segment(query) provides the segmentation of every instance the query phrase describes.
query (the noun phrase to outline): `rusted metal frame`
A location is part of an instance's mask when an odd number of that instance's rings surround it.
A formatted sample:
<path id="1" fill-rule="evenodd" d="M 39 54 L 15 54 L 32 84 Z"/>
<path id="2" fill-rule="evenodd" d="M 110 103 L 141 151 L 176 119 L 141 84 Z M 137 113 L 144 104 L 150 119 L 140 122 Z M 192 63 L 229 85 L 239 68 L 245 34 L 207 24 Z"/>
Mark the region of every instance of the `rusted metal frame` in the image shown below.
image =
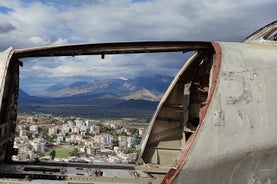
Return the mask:
<path id="1" fill-rule="evenodd" d="M 162 182 L 162 184 L 167 184 L 172 182 L 179 172 L 184 164 L 188 156 L 192 146 L 199 132 L 203 125 L 203 121 L 207 111 L 211 103 L 212 98 L 215 91 L 216 85 L 217 87 L 217 82 L 221 66 L 222 54 L 221 48 L 219 44 L 216 42 L 212 42 L 215 52 L 215 57 L 213 60 L 214 62 L 212 68 L 213 71 L 211 80 L 212 80 L 211 86 L 210 89 L 210 93 L 208 97 L 206 105 L 201 108 L 199 114 L 200 122 L 199 120 L 199 125 L 195 132 L 191 135 L 183 149 L 182 148 L 181 154 L 178 160 L 176 160 L 175 165 L 175 166 L 170 169 L 167 174 L 164 178 Z"/>
<path id="2" fill-rule="evenodd" d="M 104 183 L 116 183 L 118 184 L 123 183 L 127 183 L 131 184 L 132 183 L 137 184 L 142 183 L 140 184 L 151 183 L 156 184 L 160 183 L 160 181 L 159 179 L 138 177 L 139 178 L 122 178 L 116 177 L 100 176 L 102 177 L 92 176 L 87 177 L 81 176 L 68 176 L 65 181 L 69 184 L 85 184 Z"/>
<path id="3" fill-rule="evenodd" d="M 156 147 L 147 147 L 147 149 L 151 149 L 160 150 L 169 150 L 180 151 L 183 149 L 177 148 L 168 148 L 160 147 L 162 148 Z"/>
<path id="4" fill-rule="evenodd" d="M 197 42 L 175 41 L 147 41 L 143 42 L 124 42 L 108 43 L 86 44 L 82 44 L 59 46 L 53 46 L 24 49 L 14 50 L 13 58 L 39 57 L 65 56 L 90 55 L 101 55 L 103 59 L 105 54 L 127 54 L 144 53 L 167 52 L 183 52 L 196 50 L 203 49 L 207 49 L 212 47 L 210 42 Z"/>
<path id="5" fill-rule="evenodd" d="M 63 162 L 57 163 L 59 162 L 42 162 L 44 161 L 39 162 L 21 161 L 12 161 L 14 162 L 9 162 L 9 165 L 15 165 L 34 166 L 47 166 L 66 167 L 76 167 L 89 168 L 93 168 L 110 169 L 114 169 L 131 170 L 135 170 L 135 164 L 107 164 L 99 163 L 101 164 L 95 163 L 92 164 L 88 163 L 80 163 L 66 162 L 68 163 Z"/>

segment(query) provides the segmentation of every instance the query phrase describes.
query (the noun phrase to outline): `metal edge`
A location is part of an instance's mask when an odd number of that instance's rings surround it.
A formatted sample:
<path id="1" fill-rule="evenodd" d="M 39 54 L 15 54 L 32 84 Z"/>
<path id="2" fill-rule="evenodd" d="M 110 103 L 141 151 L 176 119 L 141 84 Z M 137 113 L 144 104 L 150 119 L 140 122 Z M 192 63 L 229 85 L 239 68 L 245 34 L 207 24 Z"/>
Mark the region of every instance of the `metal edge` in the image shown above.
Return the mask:
<path id="1" fill-rule="evenodd" d="M 139 41 L 137 42 L 123 42 L 101 43 L 79 44 L 68 45 L 54 46 L 48 46 L 32 48 L 14 50 L 13 57 L 17 58 L 36 57 L 42 57 L 65 56 L 90 55 L 102 55 L 102 59 L 105 54 L 124 54 L 143 53 L 166 52 L 172 52 L 177 51 L 175 52 L 200 49 L 206 49 L 211 47 L 210 42 L 200 42 L 178 41 Z"/>
<path id="2" fill-rule="evenodd" d="M 267 41 L 263 38 L 272 32 L 273 30 L 274 32 L 274 27 L 276 30 L 277 26 L 277 21 L 273 21 L 275 22 L 272 22 L 256 31 L 241 41 L 241 42 L 245 42 L 249 43 L 254 42 L 264 42 Z"/>
<path id="3" fill-rule="evenodd" d="M 172 182 L 179 172 L 184 164 L 192 148 L 193 143 L 195 142 L 200 130 L 203 126 L 203 121 L 210 105 L 215 92 L 220 71 L 221 67 L 222 55 L 222 51 L 220 45 L 216 42 L 212 42 L 215 51 L 215 55 L 213 67 L 212 80 L 210 94 L 207 100 L 207 104 L 201 108 L 199 113 L 200 117 L 200 123 L 197 129 L 194 134 L 190 137 L 188 141 L 184 147 L 181 152 L 181 154 L 178 160 L 176 160 L 175 166 L 171 168 L 167 174 L 164 178 L 162 182 L 162 184 L 167 184 Z"/>

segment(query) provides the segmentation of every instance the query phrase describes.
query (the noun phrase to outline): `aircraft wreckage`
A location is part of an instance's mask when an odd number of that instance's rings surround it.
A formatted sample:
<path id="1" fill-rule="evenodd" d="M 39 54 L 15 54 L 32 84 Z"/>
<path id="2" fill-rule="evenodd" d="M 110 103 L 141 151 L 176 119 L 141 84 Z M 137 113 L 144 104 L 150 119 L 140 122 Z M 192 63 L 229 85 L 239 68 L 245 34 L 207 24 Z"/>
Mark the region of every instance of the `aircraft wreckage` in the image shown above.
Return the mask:
<path id="1" fill-rule="evenodd" d="M 21 178 L 28 175 L 35 179 L 55 179 L 75 183 L 181 183 L 194 184 L 198 183 L 215 184 L 227 183 L 231 184 L 244 183 L 277 183 L 277 133 L 277 97 L 275 88 L 277 75 L 277 22 L 275 21 L 252 34 L 241 42 L 189 42 L 181 41 L 103 43 L 56 46 L 22 49 L 18 50 L 8 49 L 0 54 L 0 73 L 1 77 L 0 92 L 1 99 L 0 134 L 0 159 L 2 164 L 0 172 L 0 177 Z M 185 63 L 170 85 L 160 102 L 151 120 L 147 131 L 141 143 L 135 164 L 112 164 L 100 165 L 94 164 L 43 162 L 15 162 L 10 159 L 17 151 L 13 146 L 16 125 L 19 82 L 19 70 L 22 63 L 20 59 L 25 58 L 88 55 L 104 55 L 167 52 L 191 52 L 195 52 Z M 123 177 L 119 174 L 108 174 L 101 177 L 85 174 L 73 174 L 77 168 L 82 171 L 100 167 L 105 172 L 127 173 L 128 177 Z"/>

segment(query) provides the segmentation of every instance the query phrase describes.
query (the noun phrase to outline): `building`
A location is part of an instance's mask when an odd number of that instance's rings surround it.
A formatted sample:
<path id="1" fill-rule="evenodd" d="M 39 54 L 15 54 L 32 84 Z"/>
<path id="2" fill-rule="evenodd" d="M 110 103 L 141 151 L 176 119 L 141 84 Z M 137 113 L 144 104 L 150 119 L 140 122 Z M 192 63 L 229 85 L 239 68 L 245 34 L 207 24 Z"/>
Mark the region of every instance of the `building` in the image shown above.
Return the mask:
<path id="1" fill-rule="evenodd" d="M 30 141 L 31 147 L 32 145 L 33 150 L 39 154 L 43 155 L 45 152 L 45 142 L 43 138 L 35 138 L 37 139 L 32 139 L 34 140 Z"/>
<path id="2" fill-rule="evenodd" d="M 79 135 L 72 134 L 71 136 L 70 134 L 70 138 L 69 141 L 74 144 L 80 144 L 82 141 L 82 137 L 83 136 Z"/>
<path id="3" fill-rule="evenodd" d="M 78 126 L 73 126 L 72 129 L 72 133 L 77 134 L 81 133 L 80 132 L 80 127 Z"/>
<path id="4" fill-rule="evenodd" d="M 96 125 L 91 125 L 89 128 L 89 133 L 92 134 L 99 134 L 100 132 L 100 127 Z"/>
<path id="5" fill-rule="evenodd" d="M 70 129 L 71 130 L 69 125 L 68 124 L 64 124 L 61 129 L 61 133 L 65 134 L 70 133 Z"/>
<path id="6" fill-rule="evenodd" d="M 34 133 L 38 133 L 38 126 L 36 125 L 31 125 L 29 129 L 30 132 Z"/>
<path id="7" fill-rule="evenodd" d="M 141 137 L 145 134 L 146 130 L 146 128 L 140 127 L 139 130 L 139 136 L 141 136 Z"/>
<path id="8" fill-rule="evenodd" d="M 81 125 L 80 130 L 81 135 L 86 135 L 86 134 L 88 127 L 86 126 L 82 126 Z"/>
<path id="9" fill-rule="evenodd" d="M 86 150 L 88 155 L 95 157 L 96 156 L 100 156 L 101 152 L 101 149 L 98 147 L 88 147 Z"/>
<path id="10" fill-rule="evenodd" d="M 58 130 L 57 126 L 53 125 L 51 125 L 48 130 L 48 134 L 50 135 L 57 134 Z"/>

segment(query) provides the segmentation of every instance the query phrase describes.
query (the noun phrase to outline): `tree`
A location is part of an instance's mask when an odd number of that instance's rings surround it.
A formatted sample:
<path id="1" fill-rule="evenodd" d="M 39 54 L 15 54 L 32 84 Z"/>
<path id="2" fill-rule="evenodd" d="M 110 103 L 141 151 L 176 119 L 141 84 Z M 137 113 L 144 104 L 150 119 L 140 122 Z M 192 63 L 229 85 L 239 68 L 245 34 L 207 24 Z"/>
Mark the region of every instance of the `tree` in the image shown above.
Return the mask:
<path id="1" fill-rule="evenodd" d="M 50 141 L 50 137 L 47 132 L 43 132 L 41 136 L 43 138 L 48 141 L 49 139 Z"/>
<path id="2" fill-rule="evenodd" d="M 132 127 L 130 127 L 129 130 L 130 131 L 132 135 L 138 135 L 139 133 L 139 132 L 138 128 Z"/>
<path id="3" fill-rule="evenodd" d="M 54 150 L 53 150 L 48 154 L 50 155 L 52 160 L 54 160 L 56 155 L 56 151 Z"/>
<path id="4" fill-rule="evenodd" d="M 29 132 L 27 132 L 27 136 L 29 140 L 33 140 L 33 134 Z"/>
<path id="5" fill-rule="evenodd" d="M 128 154 L 135 153 L 136 152 L 136 148 L 134 147 L 128 147 L 130 148 L 126 148 L 124 151 L 123 149 L 123 153 Z"/>

